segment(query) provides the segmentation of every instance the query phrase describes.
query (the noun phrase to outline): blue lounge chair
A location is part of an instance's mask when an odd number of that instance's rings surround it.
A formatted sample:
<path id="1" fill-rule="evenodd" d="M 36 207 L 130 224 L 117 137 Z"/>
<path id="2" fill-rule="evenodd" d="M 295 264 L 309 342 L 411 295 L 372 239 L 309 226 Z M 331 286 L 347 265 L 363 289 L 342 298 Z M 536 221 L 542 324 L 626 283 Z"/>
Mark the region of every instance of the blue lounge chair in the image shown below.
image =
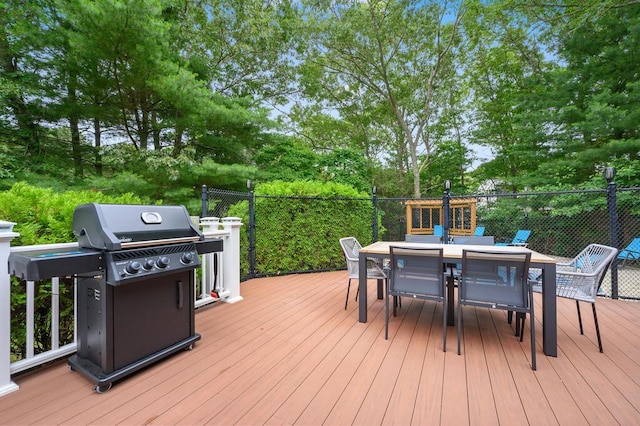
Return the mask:
<path id="1" fill-rule="evenodd" d="M 622 261 L 622 266 L 624 266 L 627 261 L 636 261 L 640 260 L 640 238 L 634 238 L 631 242 L 627 247 L 619 252 L 617 258 Z"/>
<path id="2" fill-rule="evenodd" d="M 434 225 L 433 231 L 433 235 L 439 236 L 442 237 L 443 235 L 443 226 L 441 225 Z"/>
<path id="3" fill-rule="evenodd" d="M 531 230 L 518 230 L 515 236 L 511 242 L 497 243 L 496 246 L 518 246 L 527 247 L 527 241 L 531 233 Z"/>
<path id="4" fill-rule="evenodd" d="M 485 227 L 483 226 L 477 226 L 475 229 L 474 234 L 472 235 L 477 236 L 483 236 L 485 231 Z"/>

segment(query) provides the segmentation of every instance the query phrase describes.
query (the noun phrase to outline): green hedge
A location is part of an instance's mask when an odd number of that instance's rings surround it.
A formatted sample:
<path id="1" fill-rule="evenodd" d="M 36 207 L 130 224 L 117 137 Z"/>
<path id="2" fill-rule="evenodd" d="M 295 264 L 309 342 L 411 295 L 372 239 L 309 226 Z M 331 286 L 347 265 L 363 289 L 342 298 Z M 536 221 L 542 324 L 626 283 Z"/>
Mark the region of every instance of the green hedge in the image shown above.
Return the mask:
<path id="1" fill-rule="evenodd" d="M 281 273 L 344 268 L 345 264 L 344 256 L 339 244 L 339 239 L 346 236 L 355 236 L 364 246 L 372 241 L 371 226 L 373 211 L 370 195 L 343 184 L 308 181 L 285 182 L 276 181 L 255 186 L 256 234 L 256 273 L 269 275 Z M 241 247 L 248 247 L 248 234 L 249 228 L 248 203 L 244 201 L 233 206 L 229 211 L 229 215 L 242 218 L 244 225 L 241 239 Z M 241 267 L 243 276 L 248 275 L 248 250 L 242 250 Z"/>

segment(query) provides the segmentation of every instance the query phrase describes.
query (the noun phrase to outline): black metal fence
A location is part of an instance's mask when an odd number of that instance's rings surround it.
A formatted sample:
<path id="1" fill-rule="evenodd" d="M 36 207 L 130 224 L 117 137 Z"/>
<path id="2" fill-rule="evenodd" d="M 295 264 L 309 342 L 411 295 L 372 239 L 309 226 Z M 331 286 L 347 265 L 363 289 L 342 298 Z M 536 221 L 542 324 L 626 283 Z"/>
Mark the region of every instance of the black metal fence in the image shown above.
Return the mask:
<path id="1" fill-rule="evenodd" d="M 279 197 L 256 195 L 251 191 L 245 193 L 203 188 L 202 193 L 203 216 L 237 216 L 243 218 L 241 266 L 243 279 L 266 275 L 306 272 L 344 268 L 344 259 L 337 240 L 344 236 L 356 236 L 364 245 L 376 240 L 403 241 L 407 232 L 406 205 L 410 198 L 378 198 L 374 192 L 370 198 L 352 199 L 307 197 Z M 527 246 L 536 251 L 564 260 L 569 260 L 591 242 L 615 246 L 622 250 L 640 235 L 640 188 L 618 188 L 610 181 L 605 189 L 573 191 L 506 194 L 464 195 L 444 193 L 442 203 L 459 198 L 476 198 L 476 224 L 485 226 L 485 235 L 493 235 L 496 241 L 510 241 L 519 229 L 532 230 Z M 640 260 L 617 259 L 612 265 L 602 285 L 602 292 L 609 297 L 640 300 Z M 265 238 L 273 238 L 274 228 L 278 228 L 278 238 L 283 239 L 277 245 L 278 253 L 275 257 L 266 252 L 275 250 L 273 244 L 266 244 Z M 300 222 L 299 217 L 313 209 L 313 217 Z M 366 231 L 354 225 L 366 221 Z M 255 201 L 267 198 L 276 202 L 262 203 Z M 333 229 L 322 226 L 329 221 L 333 224 Z M 290 259 L 284 264 L 278 264 L 282 259 Z M 296 203 L 293 213 L 290 203 Z"/>

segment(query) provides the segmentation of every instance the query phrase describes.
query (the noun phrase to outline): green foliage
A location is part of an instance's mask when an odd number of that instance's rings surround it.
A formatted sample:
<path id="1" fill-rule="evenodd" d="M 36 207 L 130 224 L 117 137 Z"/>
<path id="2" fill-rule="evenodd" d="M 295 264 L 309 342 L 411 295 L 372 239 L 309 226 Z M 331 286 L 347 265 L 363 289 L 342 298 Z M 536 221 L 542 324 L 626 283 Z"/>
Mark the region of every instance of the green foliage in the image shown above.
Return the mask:
<path id="1" fill-rule="evenodd" d="M 639 45 L 640 5 L 632 3 L 614 6 L 615 2 L 586 0 L 569 6 L 559 1 L 555 7 L 527 2 L 494 2 L 482 16 L 483 24 L 478 30 L 480 44 L 476 46 L 470 71 L 478 114 L 472 133 L 476 143 L 491 147 L 497 157 L 478 171 L 485 179 L 500 178 L 511 191 L 548 186 L 579 186 L 590 180 L 592 175 L 604 165 L 623 158 L 629 161 L 637 161 L 639 152 L 638 61 L 634 54 Z"/>
<path id="2" fill-rule="evenodd" d="M 303 181 L 289 182 L 275 181 L 257 185 L 255 189 L 256 233 L 256 269 L 259 274 L 276 274 L 282 272 L 303 271 L 342 268 L 344 264 L 344 258 L 339 245 L 339 239 L 346 236 L 354 236 L 363 244 L 369 244 L 371 240 L 371 219 L 373 211 L 370 196 L 344 184 L 313 181 Z M 241 217 L 245 227 L 243 231 L 241 245 L 248 244 L 248 203 L 244 201 L 232 207 L 229 211 L 230 216 Z M 241 261 L 243 274 L 248 273 L 248 260 L 245 256 Z"/>
<path id="3" fill-rule="evenodd" d="M 308 180 L 343 183 L 363 191 L 369 191 L 371 186 L 365 158 L 356 149 L 344 148 L 337 148 L 324 153 L 317 153 L 308 146 L 297 139 L 285 137 L 280 137 L 275 139 L 273 144 L 264 147 L 254 156 L 254 160 L 261 172 L 260 176 L 261 180 L 281 180 L 285 181 Z"/>
<path id="4" fill-rule="evenodd" d="M 128 192 L 138 194 L 145 199 L 172 205 L 185 205 L 192 214 L 196 215 L 200 213 L 200 193 L 202 185 L 233 190 L 240 190 L 246 188 L 246 179 L 255 180 L 258 170 L 254 167 L 242 164 L 220 164 L 209 158 L 197 159 L 194 150 L 186 149 L 177 157 L 173 156 L 170 149 L 159 151 L 138 151 L 129 145 L 119 144 L 105 149 L 103 159 L 115 172 L 92 178 L 77 184 L 81 187 L 95 188 L 103 193 L 115 196 Z"/>
<path id="5" fill-rule="evenodd" d="M 320 176 L 324 181 L 341 183 L 353 187 L 360 191 L 370 192 L 372 185 L 368 178 L 369 172 L 364 157 L 352 149 L 336 149 L 320 157 Z"/>
<path id="6" fill-rule="evenodd" d="M 25 245 L 72 242 L 77 239 L 72 233 L 72 216 L 76 206 L 84 203 L 93 202 L 123 204 L 141 204 L 141 199 L 131 193 L 124 194 L 116 197 L 108 196 L 102 193 L 89 190 L 81 191 L 66 191 L 62 193 L 57 193 L 50 189 L 39 188 L 23 183 L 17 183 L 8 191 L 0 192 L 0 219 L 16 222 L 15 231 L 21 235 L 12 241 L 14 245 Z"/>
<path id="7" fill-rule="evenodd" d="M 254 155 L 253 160 L 257 166 L 261 171 L 261 177 L 266 181 L 277 179 L 286 181 L 305 180 L 312 180 L 318 177 L 318 172 L 320 159 L 318 154 L 313 151 L 310 147 L 297 139 L 284 137 L 279 137 L 271 144 L 263 147 Z"/>

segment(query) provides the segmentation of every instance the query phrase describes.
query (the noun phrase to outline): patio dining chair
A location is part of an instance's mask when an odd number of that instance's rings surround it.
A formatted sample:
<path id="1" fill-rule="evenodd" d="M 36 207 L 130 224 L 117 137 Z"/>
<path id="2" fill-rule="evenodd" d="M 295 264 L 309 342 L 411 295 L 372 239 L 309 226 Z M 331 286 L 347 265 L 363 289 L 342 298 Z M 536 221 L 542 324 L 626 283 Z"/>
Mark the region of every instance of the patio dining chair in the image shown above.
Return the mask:
<path id="1" fill-rule="evenodd" d="M 617 258 L 622 261 L 621 266 L 625 266 L 628 261 L 640 261 L 640 238 L 634 238 L 624 249 L 619 252 Z"/>
<path id="2" fill-rule="evenodd" d="M 463 250 L 461 278 L 458 287 L 458 324 L 457 328 L 458 348 L 458 354 L 461 353 L 460 346 L 462 326 L 462 306 L 469 306 L 484 307 L 520 313 L 524 315 L 529 314 L 530 318 L 531 348 L 531 369 L 536 370 L 534 305 L 532 289 L 529 283 L 528 276 L 531 254 L 530 252 L 488 252 L 472 250 Z"/>
<path id="3" fill-rule="evenodd" d="M 409 234 L 405 234 L 405 241 L 409 242 L 424 243 L 442 243 L 442 237 L 437 235 L 427 235 Z"/>
<path id="4" fill-rule="evenodd" d="M 516 234 L 511 242 L 503 242 L 495 244 L 498 246 L 518 246 L 527 247 L 527 241 L 531 233 L 531 230 L 518 230 Z"/>
<path id="5" fill-rule="evenodd" d="M 348 273 L 348 285 L 345 303 L 345 310 L 347 309 L 351 280 L 354 279 L 359 280 L 359 252 L 362 247 L 361 245 L 355 237 L 346 237 L 339 240 L 346 260 Z M 383 269 L 382 264 L 373 259 L 367 259 L 367 279 L 382 279 L 386 280 L 387 277 Z M 358 287 L 355 300 L 357 301 L 359 291 Z"/>
<path id="6" fill-rule="evenodd" d="M 495 245 L 494 236 L 455 236 L 451 239 L 453 244 L 480 245 Z M 460 277 L 462 265 L 459 263 L 454 266 L 452 264 L 451 270 L 451 274 L 453 278 L 457 281 Z"/>
<path id="7" fill-rule="evenodd" d="M 611 263 L 619 251 L 615 248 L 598 244 L 590 244 L 568 263 L 557 263 L 556 268 L 556 296 L 575 300 L 577 309 L 580 333 L 584 335 L 579 302 L 581 301 L 591 303 L 596 333 L 600 353 L 603 351 L 595 304 L 598 290 Z M 538 283 L 533 286 L 533 291 L 540 292 L 543 287 Z"/>
<path id="8" fill-rule="evenodd" d="M 453 236 L 452 240 L 453 244 L 458 244 L 479 245 L 494 245 L 495 241 L 493 236 L 477 236 Z"/>
<path id="9" fill-rule="evenodd" d="M 385 319 L 385 340 L 388 339 L 389 309 L 389 302 L 390 296 L 399 297 L 408 297 L 417 299 L 430 300 L 442 303 L 443 349 L 446 353 L 447 310 L 446 305 L 446 286 L 444 277 L 443 248 L 430 248 L 398 247 L 390 246 L 390 261 L 388 267 L 388 278 L 386 288 Z M 393 315 L 396 316 L 396 308 L 394 304 Z"/>

